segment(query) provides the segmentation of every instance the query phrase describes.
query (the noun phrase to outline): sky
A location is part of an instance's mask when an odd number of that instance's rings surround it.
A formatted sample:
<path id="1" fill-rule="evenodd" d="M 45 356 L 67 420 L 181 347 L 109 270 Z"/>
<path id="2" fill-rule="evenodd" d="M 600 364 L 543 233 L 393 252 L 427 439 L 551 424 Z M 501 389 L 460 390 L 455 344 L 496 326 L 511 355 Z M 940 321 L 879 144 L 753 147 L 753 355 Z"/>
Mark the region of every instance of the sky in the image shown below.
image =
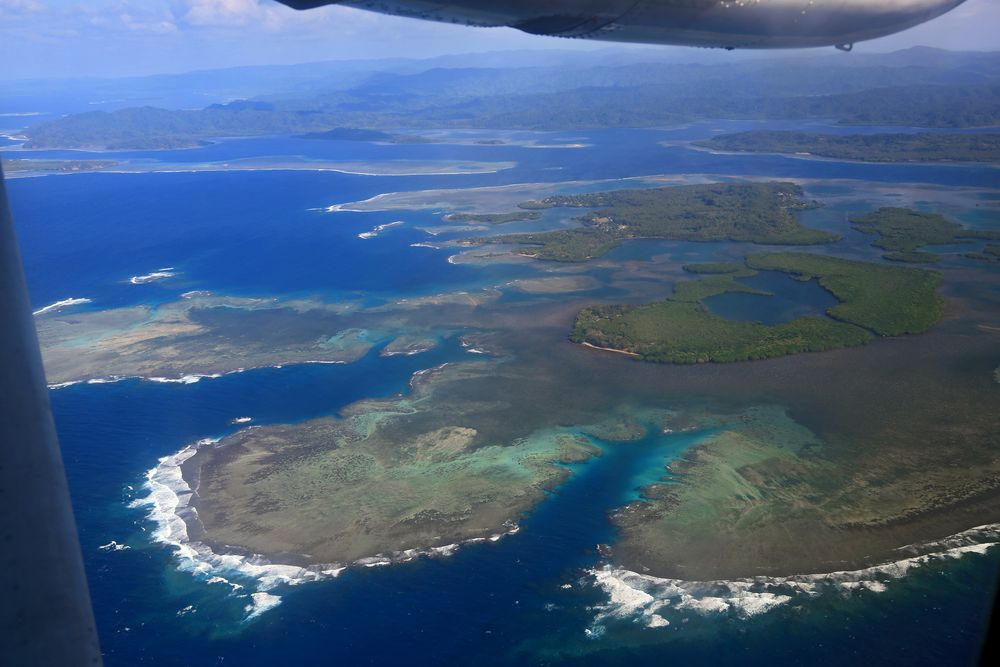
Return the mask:
<path id="1" fill-rule="evenodd" d="M 427 57 L 449 54 L 517 49 L 584 50 L 607 47 L 607 43 L 530 36 L 511 29 L 475 29 L 386 16 L 337 6 L 297 12 L 270 0 L 0 0 L 0 57 L 4 64 L 0 79 L 131 76 L 245 65 L 293 63 L 342 59 L 393 57 Z M 939 19 L 893 36 L 857 45 L 859 51 L 887 51 L 919 45 L 962 50 L 1000 50 L 1000 0 L 971 0 Z M 690 51 L 681 47 L 641 47 L 666 57 Z M 753 57 L 753 53 L 735 52 L 733 58 Z"/>

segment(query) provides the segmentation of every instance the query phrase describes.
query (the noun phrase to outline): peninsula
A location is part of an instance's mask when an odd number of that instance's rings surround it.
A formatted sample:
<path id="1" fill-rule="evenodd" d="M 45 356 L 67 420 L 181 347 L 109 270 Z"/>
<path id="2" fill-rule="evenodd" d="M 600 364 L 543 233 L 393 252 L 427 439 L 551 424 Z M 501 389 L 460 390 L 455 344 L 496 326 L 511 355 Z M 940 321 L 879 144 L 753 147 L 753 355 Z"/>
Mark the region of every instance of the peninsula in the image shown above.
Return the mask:
<path id="1" fill-rule="evenodd" d="M 729 152 L 776 153 L 868 162 L 971 162 L 1000 163 L 1000 133 L 948 133 L 938 132 L 875 134 L 825 134 L 789 131 L 756 130 L 751 131 L 719 135 L 707 140 L 694 142 L 695 146 Z"/>
<path id="2" fill-rule="evenodd" d="M 801 317 L 786 323 L 771 326 L 755 322 L 729 320 L 711 313 L 703 302 L 708 297 L 727 292 L 761 293 L 739 282 L 735 276 L 746 276 L 737 266 L 685 267 L 690 271 L 709 273 L 705 278 L 678 283 L 671 298 L 647 305 L 610 305 L 585 308 L 577 316 L 570 338 L 574 342 L 630 353 L 640 360 L 673 363 L 735 362 L 862 345 L 873 337 L 920 333 L 930 328 L 941 315 L 943 300 L 936 294 L 941 278 L 936 272 L 854 261 L 804 253 L 752 254 L 746 261 L 750 270 L 772 270 L 788 273 L 802 280 L 816 279 L 841 302 L 827 311 L 828 318 Z"/>
<path id="3" fill-rule="evenodd" d="M 975 230 L 967 229 L 937 213 L 927 213 L 903 208 L 885 207 L 863 216 L 850 220 L 856 229 L 864 233 L 879 236 L 871 245 L 889 251 L 882 255 L 885 259 L 898 262 L 919 263 L 937 262 L 940 258 L 939 254 L 921 250 L 926 245 L 965 243 L 974 240 L 1000 240 L 1000 232 L 993 230 Z M 989 248 L 983 252 L 989 254 Z"/>

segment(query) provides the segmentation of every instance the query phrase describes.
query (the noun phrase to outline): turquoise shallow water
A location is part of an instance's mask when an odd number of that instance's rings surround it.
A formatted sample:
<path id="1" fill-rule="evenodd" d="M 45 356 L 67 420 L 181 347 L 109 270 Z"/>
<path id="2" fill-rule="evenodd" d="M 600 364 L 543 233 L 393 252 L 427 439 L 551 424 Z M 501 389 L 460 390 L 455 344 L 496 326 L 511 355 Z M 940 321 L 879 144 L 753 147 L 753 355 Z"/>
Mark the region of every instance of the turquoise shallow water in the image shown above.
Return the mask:
<path id="1" fill-rule="evenodd" d="M 236 416 L 253 416 L 256 423 L 290 422 L 332 413 L 352 400 L 406 391 L 412 372 L 468 356 L 454 341 L 414 357 L 378 357 L 377 350 L 355 365 L 270 368 L 182 386 L 139 382 L 77 386 L 53 391 L 53 404 L 65 453 L 103 645 L 109 665 L 400 664 L 523 664 L 661 665 L 666 663 L 763 665 L 785 660 L 838 666 L 849 660 L 895 664 L 967 664 L 974 654 L 1000 557 L 995 553 L 929 566 L 891 585 L 885 593 L 823 594 L 745 621 L 730 616 L 677 618 L 668 628 L 646 629 L 627 618 L 608 622 L 600 639 L 585 635 L 606 597 L 583 572 L 602 560 L 596 545 L 615 542 L 607 511 L 639 497 L 641 487 L 660 478 L 665 457 L 679 455 L 698 438 L 697 432 L 652 437 L 631 443 L 604 444 L 602 457 L 574 468 L 574 476 L 523 521 L 521 531 L 498 542 L 460 549 L 453 557 L 350 572 L 335 580 L 281 591 L 282 604 L 249 623 L 242 622 L 246 599 L 177 571 L 168 551 L 148 541 L 150 526 L 141 510 L 128 508 L 148 468 L 196 439 L 230 433 Z M 57 176 L 14 180 L 9 187 L 36 308 L 70 297 L 90 297 L 92 308 L 167 300 L 193 288 L 252 295 L 317 294 L 330 299 L 363 296 L 373 303 L 452 289 L 470 289 L 536 273 L 523 265 L 466 266 L 447 263 L 448 251 L 408 247 L 427 238 L 414 227 L 436 218 L 432 212 L 389 212 L 327 216 L 307 209 L 399 190 L 677 173 L 747 174 L 995 186 L 995 172 L 977 167 L 852 165 L 761 156 L 719 156 L 659 146 L 661 138 L 698 136 L 706 127 L 679 130 L 594 132 L 588 149 L 525 149 L 516 147 L 390 146 L 274 138 L 230 142 L 170 155 L 169 160 L 231 159 L 251 155 L 306 154 L 315 158 L 516 160 L 519 167 L 498 174 L 377 178 L 324 173 L 282 172 Z M 774 292 L 774 320 L 825 309 L 825 292 L 764 276 L 758 286 Z M 612 259 L 643 260 L 665 251 L 695 262 L 721 250 L 704 244 L 636 243 L 614 250 Z M 128 278 L 175 266 L 177 279 L 136 286 Z M 737 319 L 763 312 L 757 301 L 717 306 Z M 356 234 L 404 217 L 408 224 L 369 241 Z M 129 549 L 101 550 L 113 539 Z"/>

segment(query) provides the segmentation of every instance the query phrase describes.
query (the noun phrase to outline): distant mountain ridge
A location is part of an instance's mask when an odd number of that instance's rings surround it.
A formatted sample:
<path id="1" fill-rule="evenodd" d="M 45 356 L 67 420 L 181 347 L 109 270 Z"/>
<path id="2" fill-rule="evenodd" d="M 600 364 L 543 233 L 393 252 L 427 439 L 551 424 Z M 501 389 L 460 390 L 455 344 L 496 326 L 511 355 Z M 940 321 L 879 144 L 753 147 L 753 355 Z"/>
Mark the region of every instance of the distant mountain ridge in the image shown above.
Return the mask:
<path id="1" fill-rule="evenodd" d="M 707 118 L 775 119 L 832 118 L 847 124 L 903 125 L 936 128 L 1000 125 L 1000 53 L 962 53 L 916 48 L 888 54 L 825 55 L 799 59 L 760 58 L 727 63 L 602 63 L 590 58 L 524 66 L 486 67 L 444 59 L 429 61 L 385 61 L 381 71 L 362 70 L 358 65 L 328 63 L 278 68 L 291 73 L 276 89 L 246 99 L 210 104 L 201 109 L 171 110 L 149 106 L 74 114 L 27 128 L 28 148 L 154 149 L 192 146 L 214 137 L 325 132 L 334 129 L 463 128 L 540 130 L 656 126 Z M 193 74 L 225 81 L 224 72 Z"/>

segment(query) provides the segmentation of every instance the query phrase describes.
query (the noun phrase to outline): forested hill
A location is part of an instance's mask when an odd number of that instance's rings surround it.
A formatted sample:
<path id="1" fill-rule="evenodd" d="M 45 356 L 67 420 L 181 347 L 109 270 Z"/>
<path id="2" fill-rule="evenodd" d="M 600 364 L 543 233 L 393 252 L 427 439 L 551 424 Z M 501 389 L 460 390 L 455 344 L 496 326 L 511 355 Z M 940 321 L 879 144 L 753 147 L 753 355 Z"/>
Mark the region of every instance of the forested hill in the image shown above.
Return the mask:
<path id="1" fill-rule="evenodd" d="M 189 111 L 142 107 L 75 114 L 27 128 L 28 148 L 171 148 L 195 145 L 211 137 L 320 132 L 336 128 L 388 129 L 407 128 L 573 129 L 608 127 L 649 127 L 707 118 L 771 119 L 834 118 L 845 124 L 870 124 L 949 128 L 1000 125 L 1000 53 L 945 53 L 928 49 L 914 49 L 889 55 L 838 54 L 792 59 L 761 59 L 703 63 L 654 63 L 598 64 L 592 59 L 535 67 L 463 67 L 438 60 L 422 71 L 412 60 L 403 68 L 391 63 L 383 70 L 315 78 L 287 90 Z"/>

